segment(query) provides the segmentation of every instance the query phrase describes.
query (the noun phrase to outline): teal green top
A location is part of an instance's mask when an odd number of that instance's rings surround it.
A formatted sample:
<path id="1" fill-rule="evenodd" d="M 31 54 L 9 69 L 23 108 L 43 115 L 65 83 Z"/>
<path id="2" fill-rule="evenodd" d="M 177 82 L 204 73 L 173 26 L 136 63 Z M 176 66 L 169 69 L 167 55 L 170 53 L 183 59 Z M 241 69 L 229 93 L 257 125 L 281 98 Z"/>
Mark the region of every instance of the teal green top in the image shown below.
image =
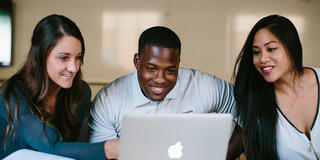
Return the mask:
<path id="1" fill-rule="evenodd" d="M 37 116 L 32 113 L 29 108 L 29 104 L 26 99 L 24 95 L 17 89 L 15 91 L 19 101 L 18 122 L 15 127 L 17 132 L 15 136 L 12 136 L 12 133 L 9 132 L 7 139 L 6 150 L 4 150 L 4 146 L 3 140 L 5 131 L 7 126 L 8 118 L 8 114 L 5 105 L 4 96 L 4 92 L 0 93 L 0 159 L 2 159 L 13 152 L 20 149 L 30 149 L 53 154 L 58 155 L 64 156 L 77 159 L 105 159 L 104 148 L 104 142 L 98 143 L 74 142 L 65 142 L 59 135 L 56 130 L 49 126 L 43 124 L 41 120 Z M 87 83 L 83 82 L 84 92 L 83 98 L 79 106 L 77 111 L 81 124 L 86 123 L 85 120 L 89 110 L 90 104 L 91 94 L 91 90 Z M 74 134 L 76 140 L 80 134 L 81 127 L 79 125 L 79 131 Z M 11 104 L 15 104 L 13 96 L 11 96 L 10 101 Z M 14 108 L 11 108 L 12 113 L 14 113 Z"/>

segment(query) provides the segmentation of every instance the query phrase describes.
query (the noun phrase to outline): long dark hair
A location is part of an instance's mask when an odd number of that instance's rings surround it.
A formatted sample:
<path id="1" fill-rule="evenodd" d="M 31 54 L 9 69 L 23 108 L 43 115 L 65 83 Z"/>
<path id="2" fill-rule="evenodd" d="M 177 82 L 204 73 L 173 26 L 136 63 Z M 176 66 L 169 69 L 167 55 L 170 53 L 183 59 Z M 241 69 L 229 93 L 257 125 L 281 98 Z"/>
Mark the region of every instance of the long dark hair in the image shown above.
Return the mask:
<path id="1" fill-rule="evenodd" d="M 81 61 L 81 65 L 83 62 L 83 58 L 85 51 L 84 41 L 81 33 L 76 24 L 65 16 L 53 14 L 46 17 L 39 21 L 33 32 L 30 49 L 26 60 L 22 68 L 14 75 L 5 82 L 1 88 L 1 92 L 4 92 L 5 104 L 8 114 L 8 121 L 7 128 L 4 135 L 4 148 L 6 145 L 6 138 L 9 133 L 16 134 L 16 130 L 14 126 L 18 123 L 18 119 L 19 103 L 16 91 L 20 92 L 25 97 L 29 104 L 29 108 L 31 112 L 40 118 L 44 125 L 47 124 L 55 128 L 62 138 L 67 141 L 74 141 L 73 133 L 79 128 L 79 119 L 76 113 L 76 109 L 80 102 L 83 94 L 82 83 L 82 78 L 81 67 L 74 78 L 72 87 L 67 89 L 61 88 L 57 97 L 55 113 L 51 116 L 45 106 L 45 97 L 47 96 L 50 83 L 52 83 L 46 71 L 46 62 L 49 52 L 56 44 L 58 40 L 64 36 L 72 36 L 78 39 L 81 43 L 82 48 Z M 12 96 L 14 99 L 14 103 L 13 103 Z"/>
<path id="2" fill-rule="evenodd" d="M 272 15 L 265 17 L 256 23 L 250 32 L 244 45 L 236 61 L 233 73 L 233 79 L 235 79 L 234 94 L 237 104 L 237 113 L 239 124 L 241 124 L 243 128 L 243 135 L 246 154 L 248 160 L 253 160 L 257 159 L 264 160 L 278 159 L 276 145 L 276 124 L 278 119 L 277 108 L 277 103 L 273 84 L 265 81 L 263 77 L 255 68 L 253 61 L 253 53 L 252 49 L 254 37 L 259 30 L 263 28 L 267 29 L 278 38 L 287 50 L 291 59 L 293 69 L 295 73 L 302 74 L 303 70 L 302 61 L 302 48 L 298 33 L 292 22 L 288 19 L 282 16 L 276 15 Z"/>

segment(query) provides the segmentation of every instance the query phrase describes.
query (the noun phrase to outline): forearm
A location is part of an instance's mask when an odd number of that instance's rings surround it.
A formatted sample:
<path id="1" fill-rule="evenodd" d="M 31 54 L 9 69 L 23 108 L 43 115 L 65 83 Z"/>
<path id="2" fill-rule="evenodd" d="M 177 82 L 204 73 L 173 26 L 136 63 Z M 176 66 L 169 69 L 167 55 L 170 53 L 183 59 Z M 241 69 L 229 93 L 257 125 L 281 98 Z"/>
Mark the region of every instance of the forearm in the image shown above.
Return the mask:
<path id="1" fill-rule="evenodd" d="M 227 157 L 226 159 L 229 160 L 233 160 L 237 158 L 243 153 L 243 149 L 241 135 L 241 128 L 237 125 L 236 125 L 232 135 L 230 139 L 228 148 Z"/>
<path id="2" fill-rule="evenodd" d="M 17 126 L 18 130 L 17 132 L 20 139 L 33 148 L 39 151 L 49 153 L 55 154 L 78 159 L 92 159 L 90 158 L 99 159 L 105 159 L 104 150 L 104 143 L 99 143 L 91 144 L 93 143 L 70 142 L 66 142 L 62 139 L 56 137 L 59 137 L 58 133 L 52 128 L 47 125 L 43 125 L 42 122 L 30 113 L 25 115 L 21 116 L 21 123 Z"/>
<path id="3" fill-rule="evenodd" d="M 107 158 L 107 159 L 111 160 L 112 159 L 118 159 L 119 153 L 119 138 L 117 139 L 115 139 L 107 141 L 104 146 L 105 154 Z"/>
<path id="4" fill-rule="evenodd" d="M 65 143 L 60 143 L 56 145 L 53 149 L 52 155 L 53 154 L 60 155 L 77 159 L 84 160 L 89 160 L 93 159 L 98 160 L 104 160 L 106 159 L 104 147 L 105 142 L 95 143 L 91 143 L 71 142 L 63 142 Z"/>

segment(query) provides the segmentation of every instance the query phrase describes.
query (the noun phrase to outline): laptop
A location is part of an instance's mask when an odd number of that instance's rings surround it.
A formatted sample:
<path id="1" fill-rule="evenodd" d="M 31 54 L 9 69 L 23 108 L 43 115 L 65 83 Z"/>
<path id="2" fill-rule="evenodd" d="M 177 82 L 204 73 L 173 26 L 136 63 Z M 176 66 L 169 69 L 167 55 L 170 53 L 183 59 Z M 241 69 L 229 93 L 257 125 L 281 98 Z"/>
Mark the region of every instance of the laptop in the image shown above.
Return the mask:
<path id="1" fill-rule="evenodd" d="M 230 114 L 223 114 L 207 113 L 205 114 L 149 114 L 145 115 L 139 114 L 125 115 L 123 120 L 122 133 L 120 140 L 120 145 L 119 160 L 193 160 L 197 159 L 204 160 L 225 160 L 229 141 L 233 130 L 233 116 Z"/>

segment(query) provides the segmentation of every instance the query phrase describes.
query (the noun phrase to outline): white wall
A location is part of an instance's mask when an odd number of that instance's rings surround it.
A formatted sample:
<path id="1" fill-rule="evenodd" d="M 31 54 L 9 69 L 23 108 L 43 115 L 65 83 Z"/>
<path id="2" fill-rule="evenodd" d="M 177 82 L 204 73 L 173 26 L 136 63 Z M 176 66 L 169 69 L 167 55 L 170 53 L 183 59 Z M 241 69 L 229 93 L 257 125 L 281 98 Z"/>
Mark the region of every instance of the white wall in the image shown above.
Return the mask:
<path id="1" fill-rule="evenodd" d="M 250 29 L 259 19 L 270 14 L 281 14 L 291 19 L 298 29 L 304 50 L 304 66 L 320 66 L 320 55 L 317 47 L 320 41 L 320 0 L 200 0 L 75 0 L 14 0 L 14 32 L 13 63 L 11 67 L 0 68 L 0 79 L 6 79 L 19 69 L 26 57 L 30 44 L 31 35 L 36 23 L 42 18 L 52 13 L 63 14 L 77 23 L 85 38 L 86 48 L 85 64 L 83 67 L 85 80 L 92 84 L 94 94 L 102 86 L 95 83 L 107 83 L 124 74 L 134 71 L 132 62 L 133 54 L 137 52 L 137 41 L 141 32 L 152 25 L 165 25 L 172 29 L 181 37 L 182 45 L 181 66 L 196 68 L 209 73 L 214 74 L 225 79 L 230 80 L 235 59 Z"/>

